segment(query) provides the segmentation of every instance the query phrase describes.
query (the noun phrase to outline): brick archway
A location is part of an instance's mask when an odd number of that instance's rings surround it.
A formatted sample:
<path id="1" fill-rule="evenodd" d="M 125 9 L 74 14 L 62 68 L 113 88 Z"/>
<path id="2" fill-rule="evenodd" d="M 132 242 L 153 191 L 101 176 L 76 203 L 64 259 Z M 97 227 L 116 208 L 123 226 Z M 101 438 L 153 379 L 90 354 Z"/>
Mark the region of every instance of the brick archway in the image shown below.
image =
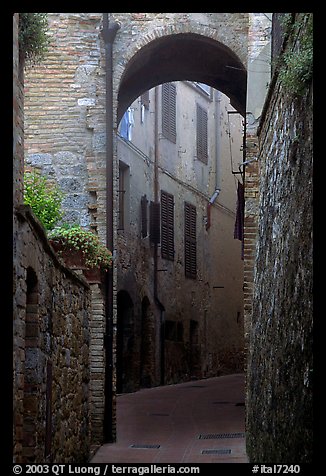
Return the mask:
<path id="1" fill-rule="evenodd" d="M 144 92 L 161 83 L 182 80 L 198 81 L 205 83 L 221 91 L 229 97 L 233 106 L 244 116 L 246 108 L 246 69 L 236 53 L 216 38 L 216 31 L 205 27 L 205 34 L 197 32 L 171 32 L 167 34 L 162 28 L 150 34 L 151 41 L 142 40 L 141 44 L 133 49 L 133 54 L 129 54 L 126 59 L 124 68 L 118 68 L 117 80 L 119 85 L 117 113 L 118 124 L 124 112 L 131 103 Z"/>

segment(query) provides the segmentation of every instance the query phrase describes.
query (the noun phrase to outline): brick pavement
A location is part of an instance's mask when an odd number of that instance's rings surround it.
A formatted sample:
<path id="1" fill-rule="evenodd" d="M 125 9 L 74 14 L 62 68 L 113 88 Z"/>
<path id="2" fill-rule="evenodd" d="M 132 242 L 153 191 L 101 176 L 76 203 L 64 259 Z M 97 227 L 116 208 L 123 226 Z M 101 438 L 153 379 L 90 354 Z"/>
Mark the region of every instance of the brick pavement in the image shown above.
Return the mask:
<path id="1" fill-rule="evenodd" d="M 248 462 L 245 449 L 244 427 L 245 423 L 244 392 L 244 375 L 237 374 L 142 390 L 134 393 L 119 395 L 117 399 L 117 443 L 102 445 L 91 459 L 89 463 L 233 463 L 241 463 Z"/>

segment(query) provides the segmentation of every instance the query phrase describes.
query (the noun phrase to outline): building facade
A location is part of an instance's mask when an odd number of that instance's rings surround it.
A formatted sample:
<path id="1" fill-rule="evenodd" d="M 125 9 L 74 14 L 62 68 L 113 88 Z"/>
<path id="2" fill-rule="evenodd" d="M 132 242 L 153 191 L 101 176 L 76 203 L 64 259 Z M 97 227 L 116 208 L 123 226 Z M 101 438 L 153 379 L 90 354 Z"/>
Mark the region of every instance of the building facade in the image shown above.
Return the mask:
<path id="1" fill-rule="evenodd" d="M 243 371 L 243 263 L 241 257 L 241 242 L 234 239 L 237 201 L 237 176 L 241 182 L 239 166 L 242 162 L 243 129 L 241 116 L 236 112 L 225 95 L 203 84 L 184 81 L 164 84 L 150 90 L 135 100 L 120 121 L 118 141 L 119 175 L 119 195 L 117 253 L 118 287 L 117 300 L 117 379 L 118 391 L 130 391 L 141 387 Z"/>
<path id="2" fill-rule="evenodd" d="M 113 271 L 113 315 L 110 319 L 113 331 L 113 355 L 107 356 L 102 337 L 108 324 L 101 318 L 93 335 L 94 354 L 91 350 L 96 392 L 96 413 L 92 427 L 100 439 L 105 407 L 104 394 L 113 391 L 113 434 L 116 378 L 122 379 L 113 364 L 112 389 L 104 388 L 106 360 L 113 359 L 120 369 L 124 367 L 120 357 L 116 363 L 116 347 L 123 348 L 121 336 L 133 330 L 140 335 L 139 319 L 131 324 L 118 325 L 117 313 L 130 314 L 129 307 L 137 308 L 134 315 L 153 315 L 146 326 L 153 329 L 155 342 L 150 346 L 136 338 L 131 350 L 139 367 L 149 365 L 140 363 L 150 358 L 140 357 L 142 351 L 155 357 L 149 377 L 138 377 L 143 372 L 135 368 L 132 373 L 136 375 L 130 388 L 138 388 L 141 380 L 156 384 L 194 376 L 207 376 L 242 368 L 241 314 L 241 283 L 236 279 L 232 281 L 232 267 L 241 269 L 241 243 L 233 238 L 236 204 L 236 176 L 222 170 L 224 161 L 220 161 L 221 175 L 216 172 L 216 150 L 227 151 L 225 163 L 230 167 L 230 143 L 234 154 L 239 154 L 233 170 L 242 161 L 241 144 L 233 147 L 228 128 L 240 114 L 230 115 L 221 107 L 221 127 L 214 123 L 220 102 L 199 92 L 196 101 L 191 100 L 192 113 L 188 113 L 179 100 L 176 143 L 170 140 L 173 131 L 165 127 L 165 132 L 170 138 L 156 138 L 156 160 L 154 132 L 144 134 L 145 122 L 157 125 L 157 135 L 162 134 L 160 119 L 148 121 L 153 115 L 153 96 L 148 110 L 139 111 L 144 121 L 136 147 L 143 148 L 141 134 L 145 137 L 145 156 L 156 161 L 156 166 L 145 167 L 149 185 L 153 179 L 159 186 L 156 191 L 149 189 L 145 199 L 160 204 L 162 191 L 174 196 L 175 241 L 174 260 L 162 258 L 159 240 L 153 244 L 147 236 L 142 239 L 142 253 L 148 249 L 154 261 L 153 245 L 157 247 L 157 260 L 149 268 L 145 287 L 140 291 L 134 283 L 131 288 L 126 280 L 134 281 L 132 273 L 122 270 L 129 255 L 123 233 L 119 229 L 119 201 L 123 195 L 119 191 L 121 177 L 128 177 L 128 167 L 123 174 L 119 174 L 119 161 L 128 166 L 128 159 L 117 154 L 125 143 L 115 134 L 124 111 L 121 107 L 131 90 L 126 84 L 128 74 L 132 74 L 133 56 L 146 54 L 146 42 L 154 48 L 150 57 L 162 56 L 166 66 L 155 81 L 158 86 L 175 79 L 176 69 L 168 58 L 172 51 L 177 51 L 182 68 L 177 74 L 179 78 L 202 82 L 215 89 L 221 84 L 235 109 L 243 115 L 245 100 L 245 74 L 241 61 L 246 62 L 247 14 L 204 14 L 197 18 L 185 13 L 181 23 L 177 14 L 116 14 L 121 24 L 113 51 L 113 210 L 114 253 L 117 257 Z M 56 181 L 65 193 L 65 220 L 93 229 L 105 242 L 107 210 L 106 88 L 107 66 L 103 36 L 102 14 L 92 13 L 48 14 L 51 44 L 45 63 L 26 72 L 25 89 L 25 162 Z M 185 277 L 182 243 L 183 227 L 178 226 L 185 214 L 185 202 L 196 209 L 196 277 Z M 178 277 L 187 284 L 182 302 L 162 300 L 162 289 Z M 205 154 L 203 145 L 206 120 L 208 128 L 216 128 L 220 144 L 217 149 L 212 129 L 207 129 L 207 156 L 197 160 L 197 153 Z M 140 95 L 150 89 L 149 75 L 145 71 L 138 95 L 134 92 L 125 109 Z M 199 115 L 202 144 L 194 143 L 194 121 Z M 175 368 L 176 359 L 187 355 L 197 356 L 191 364 L 187 358 L 181 371 Z M 232 189 L 222 183 L 219 196 L 215 195 L 218 180 L 225 180 L 228 174 Z M 228 236 L 233 251 L 225 255 L 224 236 Z M 137 264 L 137 277 L 147 275 L 140 259 Z M 130 42 L 135 28 L 140 28 L 141 34 L 136 43 Z M 189 102 L 191 86 L 184 84 L 185 100 Z M 180 130 L 192 143 L 192 150 L 181 139 Z M 162 324 L 166 319 L 169 338 L 165 340 Z M 184 318 L 194 306 L 197 316 Z M 201 73 L 194 69 L 198 60 L 202 63 Z M 177 41 L 179 48 L 170 48 L 170 40 Z M 137 213 L 136 204 L 132 203 L 129 213 Z M 166 28 L 166 15 L 170 16 L 171 28 Z M 102 287 L 102 306 L 104 310 L 105 291 Z M 196 346 L 196 352 L 190 352 L 190 346 Z M 167 351 L 167 346 L 174 349 L 173 354 Z M 143 59 L 139 56 L 137 63 L 142 65 Z M 201 343 L 203 337 L 212 343 Z M 194 213 L 194 209 L 190 207 L 187 213 Z M 179 321 L 179 332 L 174 329 Z M 160 181 L 154 180 L 154 171 Z M 139 184 L 144 182 L 142 173 Z M 191 261 L 186 266 L 194 267 Z"/>

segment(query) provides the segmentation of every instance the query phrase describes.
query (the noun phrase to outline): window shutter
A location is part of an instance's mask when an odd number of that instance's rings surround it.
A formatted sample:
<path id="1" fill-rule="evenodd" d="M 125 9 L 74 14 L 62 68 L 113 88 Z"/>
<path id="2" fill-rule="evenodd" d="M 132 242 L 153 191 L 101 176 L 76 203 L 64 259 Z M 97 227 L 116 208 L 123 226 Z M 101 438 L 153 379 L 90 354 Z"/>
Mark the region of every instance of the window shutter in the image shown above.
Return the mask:
<path id="1" fill-rule="evenodd" d="M 141 197 L 141 237 L 143 238 L 147 237 L 148 233 L 148 219 L 147 215 L 148 205 L 148 201 L 146 195 L 145 195 Z"/>
<path id="2" fill-rule="evenodd" d="M 119 188 L 118 192 L 119 196 L 119 200 L 118 221 L 118 229 L 120 230 L 124 230 L 125 226 L 125 192 L 126 194 L 125 185 L 125 172 L 126 168 L 120 163 L 119 166 Z"/>
<path id="3" fill-rule="evenodd" d="M 164 137 L 168 139 L 174 143 L 176 143 L 176 86 L 172 83 L 164 83 L 162 86 L 162 133 Z"/>
<path id="4" fill-rule="evenodd" d="M 185 202 L 185 207 L 184 211 L 185 213 L 184 217 L 185 229 L 185 276 L 189 278 L 196 279 L 197 270 L 196 251 L 196 207 L 189 203 Z"/>
<path id="5" fill-rule="evenodd" d="M 202 107 L 197 104 L 197 159 L 201 161 L 206 164 L 208 163 L 208 140 L 207 131 L 208 119 L 207 112 Z"/>
<path id="6" fill-rule="evenodd" d="M 174 260 L 174 196 L 161 190 L 161 254 L 162 258 L 170 260 Z"/>
<path id="7" fill-rule="evenodd" d="M 155 203 L 151 201 L 150 204 L 150 241 L 157 244 L 160 243 L 160 205 L 159 203 Z"/>

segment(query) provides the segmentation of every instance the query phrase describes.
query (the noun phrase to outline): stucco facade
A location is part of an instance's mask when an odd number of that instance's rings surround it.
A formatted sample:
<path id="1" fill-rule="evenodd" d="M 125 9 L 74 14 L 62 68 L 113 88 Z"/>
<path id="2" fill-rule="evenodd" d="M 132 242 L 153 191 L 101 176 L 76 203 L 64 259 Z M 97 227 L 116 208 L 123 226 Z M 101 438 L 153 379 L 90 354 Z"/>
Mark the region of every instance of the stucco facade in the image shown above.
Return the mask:
<path id="1" fill-rule="evenodd" d="M 123 384 L 119 390 L 132 390 L 142 385 L 179 382 L 193 378 L 209 377 L 243 370 L 243 262 L 241 258 L 241 242 L 234 239 L 237 199 L 237 175 L 232 174 L 242 162 L 243 129 L 241 116 L 234 110 L 226 96 L 210 88 L 204 91 L 189 82 L 176 82 L 176 132 L 175 143 L 164 136 L 162 124 L 162 86 L 149 90 L 148 109 L 139 97 L 131 106 L 131 127 L 130 140 L 118 137 L 118 155 L 120 163 L 120 207 L 124 208 L 124 219 L 118 230 L 117 247 L 118 295 L 130 301 L 126 309 L 118 299 L 118 339 L 127 355 L 123 359 L 119 345 L 117 351 L 118 369 L 123 375 Z M 160 233 L 160 241 L 156 248 L 152 240 L 150 229 L 150 202 L 158 202 L 163 215 L 161 191 L 170 194 L 173 202 L 173 257 L 165 258 L 164 229 Z M 187 278 L 185 260 L 185 224 L 184 207 L 189 201 L 196 209 L 196 261 L 197 273 L 195 279 Z M 196 109 L 198 104 L 208 112 L 207 132 L 208 158 L 207 165 L 198 159 L 196 147 Z M 142 362 L 146 360 L 146 351 L 153 360 L 148 377 L 141 383 Z M 147 233 L 142 230 L 143 213 L 148 215 Z M 145 332 L 142 321 L 148 315 L 151 322 Z M 146 315 L 142 317 L 142 303 L 145 299 L 148 304 Z M 126 133 L 122 123 L 119 133 Z M 163 377 L 161 367 L 163 358 L 164 364 Z M 152 342 L 145 345 L 143 340 Z M 145 196 L 146 204 L 141 203 Z"/>

